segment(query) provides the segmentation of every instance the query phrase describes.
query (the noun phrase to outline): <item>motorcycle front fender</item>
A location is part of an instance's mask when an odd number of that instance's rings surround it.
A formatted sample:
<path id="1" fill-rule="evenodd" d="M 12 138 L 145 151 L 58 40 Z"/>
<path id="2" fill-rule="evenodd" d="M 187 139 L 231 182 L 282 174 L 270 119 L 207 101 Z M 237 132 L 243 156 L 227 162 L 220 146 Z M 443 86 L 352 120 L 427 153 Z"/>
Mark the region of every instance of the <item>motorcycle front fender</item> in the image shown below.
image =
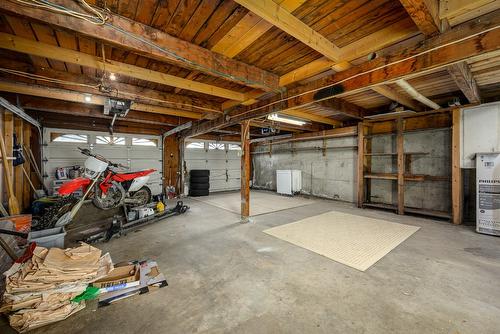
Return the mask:
<path id="1" fill-rule="evenodd" d="M 59 188 L 58 193 L 61 195 L 68 195 L 82 188 L 82 189 L 88 186 L 92 181 L 91 179 L 79 177 L 79 178 L 74 179 L 65 183 Z"/>

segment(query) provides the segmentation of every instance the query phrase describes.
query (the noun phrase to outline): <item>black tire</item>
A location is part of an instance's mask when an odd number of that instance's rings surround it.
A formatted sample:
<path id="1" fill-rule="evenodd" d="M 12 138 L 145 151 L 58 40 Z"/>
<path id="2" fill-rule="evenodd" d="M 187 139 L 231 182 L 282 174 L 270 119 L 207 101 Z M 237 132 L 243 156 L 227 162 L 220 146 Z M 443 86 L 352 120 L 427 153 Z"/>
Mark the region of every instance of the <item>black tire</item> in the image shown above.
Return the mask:
<path id="1" fill-rule="evenodd" d="M 191 170 L 190 172 L 190 176 L 193 177 L 199 177 L 203 176 L 207 177 L 210 176 L 210 170 Z"/>
<path id="2" fill-rule="evenodd" d="M 209 191 L 208 189 L 204 190 L 196 190 L 192 189 L 194 190 L 190 190 L 190 196 L 196 197 L 203 196 L 207 196 L 209 195 Z"/>
<path id="3" fill-rule="evenodd" d="M 199 176 L 195 177 L 190 177 L 190 184 L 202 184 L 209 183 L 209 176 Z"/>
<path id="4" fill-rule="evenodd" d="M 142 199 L 141 203 L 135 204 L 138 206 L 142 206 L 147 204 L 151 202 L 152 196 L 151 191 L 148 186 L 144 186 L 137 190 L 138 191 L 132 193 L 130 197 L 130 198 L 135 199 Z"/>
<path id="5" fill-rule="evenodd" d="M 190 189 L 193 190 L 209 190 L 209 183 L 194 183 L 190 184 Z"/>

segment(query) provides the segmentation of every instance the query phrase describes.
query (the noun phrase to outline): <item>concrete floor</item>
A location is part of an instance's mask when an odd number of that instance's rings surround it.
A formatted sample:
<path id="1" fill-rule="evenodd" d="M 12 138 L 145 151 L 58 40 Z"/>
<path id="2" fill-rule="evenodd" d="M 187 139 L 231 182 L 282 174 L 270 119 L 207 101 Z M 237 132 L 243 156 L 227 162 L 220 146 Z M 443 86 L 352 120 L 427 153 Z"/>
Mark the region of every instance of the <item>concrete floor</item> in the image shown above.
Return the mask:
<path id="1" fill-rule="evenodd" d="M 168 219 L 98 246 L 111 254 L 115 262 L 133 259 L 154 258 L 167 277 L 170 286 L 149 294 L 134 297 L 97 310 L 95 303 L 88 303 L 87 308 L 67 320 L 39 329 L 33 333 L 329 333 L 500 333 L 500 238 L 476 234 L 470 227 L 454 226 L 449 223 L 371 210 L 359 210 L 351 204 L 316 199 L 314 204 L 254 217 L 254 223 L 241 225 L 238 215 L 204 203 L 187 199 L 192 208 L 186 215 Z M 421 226 L 420 230 L 365 272 L 361 272 L 263 233 L 264 229 L 316 215 L 333 210 Z M 6 327 L 0 327 L 0 332 L 6 332 Z"/>

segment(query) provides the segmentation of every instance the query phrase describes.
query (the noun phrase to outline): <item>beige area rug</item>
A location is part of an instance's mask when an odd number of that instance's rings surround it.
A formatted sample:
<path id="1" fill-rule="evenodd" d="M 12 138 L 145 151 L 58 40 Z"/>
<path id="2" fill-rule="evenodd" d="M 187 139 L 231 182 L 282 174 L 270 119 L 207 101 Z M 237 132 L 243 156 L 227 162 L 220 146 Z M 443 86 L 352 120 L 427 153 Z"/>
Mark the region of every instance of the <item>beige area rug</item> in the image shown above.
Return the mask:
<path id="1" fill-rule="evenodd" d="M 273 212 L 308 205 L 315 202 L 301 197 L 292 197 L 282 196 L 272 192 L 262 191 L 251 191 L 250 196 L 250 215 L 254 216 Z M 241 210 L 241 201 L 240 192 L 226 192 L 224 193 L 218 193 L 203 197 L 193 197 L 193 199 L 221 208 L 234 213 L 240 214 Z"/>
<path id="2" fill-rule="evenodd" d="M 407 225 L 333 211 L 332 211 L 295 222 L 265 230 L 265 233 L 327 257 L 335 261 L 359 270 L 364 271 L 374 264 L 418 230 L 419 227 Z"/>

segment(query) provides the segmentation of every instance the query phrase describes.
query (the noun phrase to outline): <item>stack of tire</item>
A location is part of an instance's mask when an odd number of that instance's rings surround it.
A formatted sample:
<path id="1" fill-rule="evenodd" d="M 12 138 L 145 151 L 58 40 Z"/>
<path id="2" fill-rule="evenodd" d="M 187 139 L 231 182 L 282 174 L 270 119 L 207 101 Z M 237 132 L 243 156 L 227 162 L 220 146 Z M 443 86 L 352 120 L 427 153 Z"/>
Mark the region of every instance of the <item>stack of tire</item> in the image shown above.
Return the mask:
<path id="1" fill-rule="evenodd" d="M 190 183 L 189 192 L 190 196 L 196 197 L 201 196 L 208 196 L 209 194 L 210 183 L 209 182 L 210 170 L 190 170 Z"/>

